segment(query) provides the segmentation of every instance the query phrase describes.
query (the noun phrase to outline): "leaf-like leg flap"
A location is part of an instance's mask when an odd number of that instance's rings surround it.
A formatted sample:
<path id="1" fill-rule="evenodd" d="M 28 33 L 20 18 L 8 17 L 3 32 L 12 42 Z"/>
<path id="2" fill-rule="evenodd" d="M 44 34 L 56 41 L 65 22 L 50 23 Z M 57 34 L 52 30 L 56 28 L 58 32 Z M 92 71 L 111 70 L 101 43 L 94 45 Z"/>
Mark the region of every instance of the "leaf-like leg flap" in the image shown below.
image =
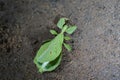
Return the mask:
<path id="1" fill-rule="evenodd" d="M 70 45 L 65 43 L 64 42 L 64 47 L 69 51 L 73 50 L 72 49 Z"/>
<path id="2" fill-rule="evenodd" d="M 59 34 L 54 30 L 50 30 L 50 33 L 54 35 L 55 35 Z"/>
<path id="3" fill-rule="evenodd" d="M 66 40 L 70 40 L 72 39 L 68 36 L 65 36 L 64 39 Z"/>
<path id="4" fill-rule="evenodd" d="M 68 18 L 60 18 L 60 19 L 57 24 L 57 27 L 61 29 L 62 29 L 67 19 L 68 21 Z"/>
<path id="5" fill-rule="evenodd" d="M 76 26 L 73 26 L 69 27 L 66 31 L 66 33 L 71 34 L 78 28 Z"/>

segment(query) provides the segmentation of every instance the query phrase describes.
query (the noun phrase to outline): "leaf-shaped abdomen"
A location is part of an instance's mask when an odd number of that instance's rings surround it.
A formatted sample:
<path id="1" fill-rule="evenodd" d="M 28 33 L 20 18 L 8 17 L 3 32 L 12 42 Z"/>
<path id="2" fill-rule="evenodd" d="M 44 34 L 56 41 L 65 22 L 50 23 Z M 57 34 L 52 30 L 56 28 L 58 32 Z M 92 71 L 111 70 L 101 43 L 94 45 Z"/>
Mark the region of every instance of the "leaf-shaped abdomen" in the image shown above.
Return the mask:
<path id="1" fill-rule="evenodd" d="M 57 35 L 51 42 L 50 40 L 50 43 L 47 48 L 43 51 L 41 48 L 39 52 L 38 50 L 39 53 L 36 54 L 42 53 L 40 54 L 42 55 L 39 55 L 38 59 L 37 57 L 37 62 L 43 63 L 48 61 L 52 61 L 57 58 L 60 54 L 62 50 L 63 36 L 65 35 L 62 34 Z M 44 46 L 44 45 L 43 44 L 43 46 Z M 42 51 L 44 52 L 41 52 Z"/>

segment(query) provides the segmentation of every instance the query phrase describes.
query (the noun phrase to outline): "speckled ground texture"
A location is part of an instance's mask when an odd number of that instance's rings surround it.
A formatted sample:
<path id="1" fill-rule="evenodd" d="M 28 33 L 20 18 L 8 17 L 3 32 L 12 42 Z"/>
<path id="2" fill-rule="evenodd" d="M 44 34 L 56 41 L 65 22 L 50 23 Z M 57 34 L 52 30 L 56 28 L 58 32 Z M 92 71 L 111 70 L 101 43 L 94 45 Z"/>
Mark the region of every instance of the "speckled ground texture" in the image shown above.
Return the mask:
<path id="1" fill-rule="evenodd" d="M 0 80 L 120 80 L 120 0 L 0 0 Z M 74 39 L 69 42 L 73 48 L 73 52 L 68 52 L 64 49 L 63 52 L 64 56 L 61 64 L 55 71 L 42 74 L 39 73 L 38 70 L 33 62 L 34 56 L 44 40 L 48 39 L 53 38 L 49 32 L 50 29 L 55 29 L 60 30 L 56 28 L 55 22 L 61 17 L 66 17 L 70 19 L 72 24 L 76 24 L 78 27 L 75 33 L 71 37 Z"/>

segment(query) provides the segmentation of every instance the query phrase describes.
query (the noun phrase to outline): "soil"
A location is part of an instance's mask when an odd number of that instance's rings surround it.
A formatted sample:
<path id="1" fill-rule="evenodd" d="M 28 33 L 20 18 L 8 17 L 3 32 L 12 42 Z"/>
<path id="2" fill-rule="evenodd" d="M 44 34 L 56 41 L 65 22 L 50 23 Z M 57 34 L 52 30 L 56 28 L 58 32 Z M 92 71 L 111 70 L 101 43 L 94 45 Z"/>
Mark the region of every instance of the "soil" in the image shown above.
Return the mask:
<path id="1" fill-rule="evenodd" d="M 0 80 L 120 80 L 120 0 L 0 0 Z M 70 19 L 72 24 L 74 24 L 78 27 L 75 33 L 71 36 L 73 40 L 69 41 L 73 48 L 73 52 L 67 52 L 66 50 L 62 50 L 64 55 L 60 66 L 54 71 L 41 74 L 38 71 L 38 70 L 33 62 L 33 60 L 39 47 L 41 46 L 42 42 L 53 37 L 49 32 L 50 29 L 56 29 L 60 31 L 56 26 L 56 21 L 61 17 L 66 17 Z"/>

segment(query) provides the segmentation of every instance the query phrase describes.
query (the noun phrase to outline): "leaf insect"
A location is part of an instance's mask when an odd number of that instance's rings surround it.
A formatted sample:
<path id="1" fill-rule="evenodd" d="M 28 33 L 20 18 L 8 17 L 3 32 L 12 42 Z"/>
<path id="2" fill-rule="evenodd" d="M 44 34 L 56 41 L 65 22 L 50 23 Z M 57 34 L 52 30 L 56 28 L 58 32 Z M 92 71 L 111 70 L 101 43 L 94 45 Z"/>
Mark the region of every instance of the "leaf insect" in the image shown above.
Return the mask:
<path id="1" fill-rule="evenodd" d="M 72 49 L 70 45 L 65 43 L 64 40 L 70 40 L 71 38 L 67 36 L 64 35 L 65 32 L 69 34 L 71 34 L 75 31 L 77 27 L 75 26 L 67 25 L 66 22 L 67 21 L 69 20 L 66 18 L 60 18 L 60 19 L 57 24 L 57 27 L 62 30 L 61 31 L 60 33 L 56 33 L 58 32 L 54 30 L 50 30 L 50 32 L 52 35 L 56 35 L 54 36 L 56 37 L 51 40 L 43 44 L 38 51 L 34 59 L 34 62 L 39 70 L 40 74 L 41 73 L 48 71 L 52 71 L 57 68 L 60 64 L 62 57 L 62 46 L 64 45 L 65 48 L 69 51 L 73 50 Z"/>

